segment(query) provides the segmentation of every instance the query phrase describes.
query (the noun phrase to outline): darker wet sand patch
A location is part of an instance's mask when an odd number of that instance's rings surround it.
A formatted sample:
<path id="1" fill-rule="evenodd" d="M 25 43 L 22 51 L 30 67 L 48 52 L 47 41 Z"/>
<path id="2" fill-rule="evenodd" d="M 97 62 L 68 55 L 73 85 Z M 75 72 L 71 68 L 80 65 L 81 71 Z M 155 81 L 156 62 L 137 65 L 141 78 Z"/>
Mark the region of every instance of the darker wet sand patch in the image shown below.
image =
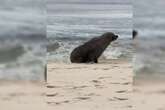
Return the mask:
<path id="1" fill-rule="evenodd" d="M 75 86 L 71 88 L 74 89 L 82 89 L 90 86 L 86 86 L 84 85 L 82 86 Z"/>
<path id="2" fill-rule="evenodd" d="M 47 104 L 52 105 L 59 105 L 71 102 L 68 100 L 64 100 L 66 101 L 54 102 L 47 102 Z"/>
<path id="3" fill-rule="evenodd" d="M 100 77 L 97 79 L 108 79 L 113 77 L 110 76 L 106 76 L 108 77 Z"/>
<path id="4" fill-rule="evenodd" d="M 120 91 L 116 91 L 116 93 L 124 93 L 128 91 L 126 90 L 122 90 Z"/>
<path id="5" fill-rule="evenodd" d="M 91 99 L 91 97 L 77 97 L 74 99 L 85 100 Z"/>
<path id="6" fill-rule="evenodd" d="M 50 88 L 60 88 L 60 86 L 48 85 L 45 87 Z"/>
<path id="7" fill-rule="evenodd" d="M 117 97 L 113 97 L 114 99 L 121 100 L 121 101 L 128 100 L 128 98 L 123 98 Z"/>
<path id="8" fill-rule="evenodd" d="M 54 93 L 50 94 L 46 94 L 47 97 L 53 97 L 58 95 L 58 93 Z"/>

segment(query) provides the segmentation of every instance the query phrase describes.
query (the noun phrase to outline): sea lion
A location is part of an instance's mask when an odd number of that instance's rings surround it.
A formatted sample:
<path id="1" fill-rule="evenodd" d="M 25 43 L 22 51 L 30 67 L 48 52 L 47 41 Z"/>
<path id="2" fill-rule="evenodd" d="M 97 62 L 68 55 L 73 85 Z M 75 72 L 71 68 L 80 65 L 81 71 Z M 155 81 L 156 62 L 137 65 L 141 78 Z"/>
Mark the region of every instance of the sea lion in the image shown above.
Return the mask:
<path id="1" fill-rule="evenodd" d="M 71 52 L 70 59 L 72 63 L 87 63 L 91 62 L 94 63 L 98 63 L 98 59 L 101 55 L 111 42 L 117 39 L 118 37 L 118 35 L 115 35 L 115 34 L 111 32 L 106 32 L 108 33 L 105 33 L 102 35 L 98 37 L 93 38 L 87 42 L 82 45 L 81 45 L 76 48 Z"/>
<path id="2" fill-rule="evenodd" d="M 134 29 L 132 33 L 132 37 L 134 40 L 137 36 L 138 32 L 135 30 Z"/>

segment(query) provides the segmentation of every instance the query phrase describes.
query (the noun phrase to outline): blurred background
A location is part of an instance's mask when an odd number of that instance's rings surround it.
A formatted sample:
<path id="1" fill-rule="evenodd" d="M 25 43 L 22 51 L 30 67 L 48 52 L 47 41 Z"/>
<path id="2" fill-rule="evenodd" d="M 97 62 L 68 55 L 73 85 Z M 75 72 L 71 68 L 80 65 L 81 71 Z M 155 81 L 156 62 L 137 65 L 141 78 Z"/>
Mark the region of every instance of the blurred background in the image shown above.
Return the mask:
<path id="1" fill-rule="evenodd" d="M 135 72 L 137 76 L 146 75 L 148 76 L 145 78 L 149 78 L 149 76 L 153 76 L 159 78 L 165 78 L 165 53 L 165 7 L 165 1 L 163 0 L 155 0 L 157 1 L 149 0 L 138 0 L 133 2 L 133 11 L 134 16 L 133 19 L 133 28 L 138 31 L 138 33 L 135 45 L 136 50 L 136 54 L 134 60 L 133 59 L 134 65 L 134 72 Z"/>
<path id="2" fill-rule="evenodd" d="M 133 64 L 135 76 L 134 79 L 134 83 L 133 87 L 134 89 L 133 96 L 134 106 L 135 110 L 165 110 L 165 85 L 164 87 L 165 81 L 165 10 L 165 1 L 163 0 L 135 0 L 137 1 L 133 1 L 133 15 L 134 13 L 133 22 L 133 28 L 138 31 L 138 33 L 137 38 L 136 38 L 134 43 L 136 51 L 136 53 L 133 59 Z"/>
<path id="3" fill-rule="evenodd" d="M 46 9 L 46 4 L 44 0 L 0 0 L 0 79 L 4 79 L 23 80 L 42 80 L 44 79 L 44 75 L 46 50 L 45 41 L 46 43 L 46 12 L 45 7 Z"/>

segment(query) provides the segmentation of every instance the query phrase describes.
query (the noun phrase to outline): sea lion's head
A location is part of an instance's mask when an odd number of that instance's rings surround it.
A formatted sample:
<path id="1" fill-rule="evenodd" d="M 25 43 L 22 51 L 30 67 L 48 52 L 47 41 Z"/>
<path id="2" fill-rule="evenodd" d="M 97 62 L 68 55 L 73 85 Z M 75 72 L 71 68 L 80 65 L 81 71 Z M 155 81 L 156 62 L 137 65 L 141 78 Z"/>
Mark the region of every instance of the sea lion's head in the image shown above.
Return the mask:
<path id="1" fill-rule="evenodd" d="M 111 41 L 113 41 L 117 39 L 118 37 L 119 36 L 114 34 L 114 33 L 111 32 L 107 32 L 103 34 L 102 37 L 104 37 L 110 40 Z"/>

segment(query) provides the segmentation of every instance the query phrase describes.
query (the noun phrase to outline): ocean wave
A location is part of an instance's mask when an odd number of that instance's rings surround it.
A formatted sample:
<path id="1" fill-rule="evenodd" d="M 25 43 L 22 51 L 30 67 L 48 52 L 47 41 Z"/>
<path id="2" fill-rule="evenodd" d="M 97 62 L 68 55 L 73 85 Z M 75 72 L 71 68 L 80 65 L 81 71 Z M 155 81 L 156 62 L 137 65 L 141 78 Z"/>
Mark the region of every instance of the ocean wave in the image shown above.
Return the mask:
<path id="1" fill-rule="evenodd" d="M 103 57 L 105 58 L 103 59 L 115 59 L 124 58 L 130 60 L 131 60 L 131 59 L 133 55 L 134 51 L 133 47 L 134 48 L 132 44 L 134 42 L 130 39 L 126 39 L 124 40 L 120 40 L 116 41 L 109 46 L 105 51 L 102 56 Z M 70 63 L 70 54 L 74 48 L 84 43 L 87 40 L 68 40 L 64 42 L 63 40 L 57 40 L 56 38 L 55 42 L 58 42 L 59 46 L 59 48 L 54 51 L 48 52 L 48 61 L 53 62 L 51 61 L 56 62 L 61 62 Z M 52 39 L 51 41 L 53 41 Z"/>
<path id="2" fill-rule="evenodd" d="M 43 74 L 44 72 L 44 67 L 46 63 L 45 59 L 46 55 L 46 48 L 45 43 L 38 41 L 36 46 L 36 42 L 30 42 L 30 43 L 25 40 L 16 40 L 16 38 L 14 42 L 14 40 L 5 40 L 3 43 L 1 40 L 0 47 L 0 79 L 19 80 L 43 80 L 44 78 Z"/>
<path id="3" fill-rule="evenodd" d="M 0 50 L 0 63 L 4 63 L 8 62 L 15 61 L 21 56 L 25 53 L 25 50 L 23 46 L 19 44 L 14 44 L 16 45 L 4 45 L 6 46 L 2 45 L 4 46 L 1 45 Z"/>
<path id="4" fill-rule="evenodd" d="M 50 41 L 47 45 L 47 52 L 50 52 L 54 51 L 60 47 L 59 43 L 55 42 L 56 43 L 50 43 Z"/>
<path id="5" fill-rule="evenodd" d="M 136 50 L 136 55 L 133 61 L 134 63 L 134 69 L 136 73 L 141 74 L 141 73 L 144 74 L 164 74 L 165 68 L 164 70 L 165 62 L 165 47 L 164 43 L 165 41 L 165 37 L 157 37 L 153 38 L 154 37 L 150 38 L 142 38 L 137 41 Z"/>

